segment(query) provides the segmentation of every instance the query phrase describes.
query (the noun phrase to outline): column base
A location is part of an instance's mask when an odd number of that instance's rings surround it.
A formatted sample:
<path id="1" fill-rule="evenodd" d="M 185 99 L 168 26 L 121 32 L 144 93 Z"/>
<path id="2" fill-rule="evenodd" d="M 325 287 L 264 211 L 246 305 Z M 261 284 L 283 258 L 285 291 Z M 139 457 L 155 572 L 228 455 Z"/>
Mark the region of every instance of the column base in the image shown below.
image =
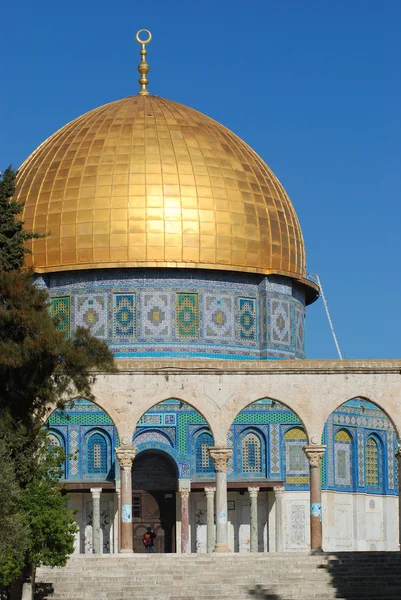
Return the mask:
<path id="1" fill-rule="evenodd" d="M 314 548 L 310 550 L 310 555 L 320 555 L 325 554 L 325 553 L 322 548 Z"/>
<path id="2" fill-rule="evenodd" d="M 125 554 L 130 553 L 128 554 L 133 554 L 134 552 L 132 548 L 121 548 L 119 552 L 121 554 Z"/>
<path id="3" fill-rule="evenodd" d="M 229 547 L 227 543 L 216 543 L 213 552 L 218 553 L 229 553 L 230 551 Z"/>

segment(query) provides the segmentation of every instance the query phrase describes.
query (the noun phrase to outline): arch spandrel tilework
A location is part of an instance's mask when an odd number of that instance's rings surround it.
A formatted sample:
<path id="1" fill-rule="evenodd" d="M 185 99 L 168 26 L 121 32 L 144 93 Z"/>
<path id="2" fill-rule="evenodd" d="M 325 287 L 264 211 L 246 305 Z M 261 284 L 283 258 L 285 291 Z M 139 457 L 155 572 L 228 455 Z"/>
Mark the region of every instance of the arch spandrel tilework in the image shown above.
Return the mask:
<path id="1" fill-rule="evenodd" d="M 397 467 L 394 457 L 395 453 L 395 434 L 393 426 L 386 414 L 375 404 L 367 400 L 359 398 L 355 398 L 344 403 L 334 411 L 326 424 L 328 441 L 326 454 L 324 461 L 328 471 L 328 477 L 324 489 L 361 492 L 359 493 L 384 493 L 392 495 L 396 492 L 395 483 Z M 373 450 L 369 455 L 369 464 L 366 459 L 366 447 L 367 441 L 372 434 L 378 445 L 378 470 L 374 469 Z M 386 460 L 384 460 L 384 447 L 386 451 Z"/>
<path id="2" fill-rule="evenodd" d="M 76 399 L 65 405 L 64 409 L 57 409 L 48 417 L 47 426 L 51 427 L 50 431 L 62 436 L 65 441 L 66 462 L 65 467 L 65 479 L 73 481 L 79 481 L 87 479 L 106 480 L 112 481 L 115 476 L 115 460 L 114 449 L 119 443 L 116 429 L 109 415 L 93 402 L 85 399 Z M 93 457 L 94 448 L 88 448 L 88 443 L 94 435 L 101 436 L 100 443 L 100 468 L 95 468 L 90 472 L 90 462 Z M 106 452 L 106 464 L 104 456 L 105 449 L 102 440 L 104 440 L 107 447 Z M 92 442 L 97 441 L 95 436 Z"/>

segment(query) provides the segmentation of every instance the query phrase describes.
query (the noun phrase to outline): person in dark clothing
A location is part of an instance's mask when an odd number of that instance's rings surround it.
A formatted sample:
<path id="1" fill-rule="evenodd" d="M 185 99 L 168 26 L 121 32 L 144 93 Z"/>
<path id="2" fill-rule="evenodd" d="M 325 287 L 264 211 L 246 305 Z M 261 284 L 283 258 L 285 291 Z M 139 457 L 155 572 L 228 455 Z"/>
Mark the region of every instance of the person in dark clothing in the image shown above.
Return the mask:
<path id="1" fill-rule="evenodd" d="M 156 534 L 153 532 L 151 527 L 148 527 L 147 530 L 143 536 L 143 543 L 146 549 L 147 554 L 148 553 L 154 553 L 154 539 L 156 538 Z"/>

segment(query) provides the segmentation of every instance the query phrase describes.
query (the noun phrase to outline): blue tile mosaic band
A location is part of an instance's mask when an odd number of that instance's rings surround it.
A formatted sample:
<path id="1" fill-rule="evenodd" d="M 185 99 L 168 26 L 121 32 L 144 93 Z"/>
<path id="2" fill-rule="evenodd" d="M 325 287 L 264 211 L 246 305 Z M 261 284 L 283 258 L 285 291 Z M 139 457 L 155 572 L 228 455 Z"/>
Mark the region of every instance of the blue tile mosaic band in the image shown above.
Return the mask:
<path id="1" fill-rule="evenodd" d="M 69 335 L 79 326 L 88 327 L 95 336 L 106 340 L 118 358 L 137 358 L 182 357 L 256 360 L 304 358 L 304 328 L 305 298 L 295 282 L 283 277 L 212 272 L 188 271 L 183 274 L 179 269 L 115 269 L 108 271 L 59 273 L 37 278 L 39 286 L 47 288 L 52 299 L 52 309 L 61 319 L 59 327 Z"/>

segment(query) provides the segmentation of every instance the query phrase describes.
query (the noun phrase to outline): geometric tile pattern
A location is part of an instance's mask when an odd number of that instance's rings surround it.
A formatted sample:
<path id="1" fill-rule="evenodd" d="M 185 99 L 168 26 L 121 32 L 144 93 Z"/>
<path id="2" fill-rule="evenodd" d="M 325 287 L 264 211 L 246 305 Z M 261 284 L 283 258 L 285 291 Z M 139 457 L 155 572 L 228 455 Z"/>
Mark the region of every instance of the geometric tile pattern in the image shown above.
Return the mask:
<path id="1" fill-rule="evenodd" d="M 272 424 L 269 426 L 270 440 L 270 473 L 273 475 L 280 474 L 280 459 L 279 436 L 279 424 Z"/>
<path id="2" fill-rule="evenodd" d="M 51 301 L 51 312 L 52 316 L 57 318 L 57 330 L 64 332 L 65 336 L 68 337 L 70 336 L 70 297 L 63 297 L 61 298 L 53 298 Z"/>
<path id="3" fill-rule="evenodd" d="M 250 341 L 256 341 L 257 336 L 256 321 L 256 300 L 252 298 L 239 298 L 239 308 L 237 314 L 237 319 L 240 339 Z"/>
<path id="4" fill-rule="evenodd" d="M 214 464 L 209 455 L 208 448 L 213 445 L 213 440 L 212 436 L 208 433 L 204 432 L 199 435 L 196 439 L 194 448 L 195 462 L 195 472 L 198 474 L 203 474 L 207 473 L 210 474 L 214 473 Z"/>
<path id="5" fill-rule="evenodd" d="M 388 432 L 387 437 L 387 451 L 388 473 L 388 489 L 394 489 L 394 456 L 395 452 L 394 445 L 394 436 L 392 432 Z"/>
<path id="6" fill-rule="evenodd" d="M 170 302 L 170 295 L 165 293 L 156 292 L 154 293 L 146 293 L 142 295 L 142 332 L 145 337 L 157 338 L 170 337 L 171 335 L 171 323 L 172 325 Z"/>
<path id="7" fill-rule="evenodd" d="M 133 443 L 134 445 L 138 445 L 142 443 L 147 443 L 151 441 L 172 445 L 171 442 L 165 434 L 157 431 L 145 431 L 140 433 L 134 438 Z"/>
<path id="8" fill-rule="evenodd" d="M 335 457 L 335 479 L 336 485 L 348 487 L 352 486 L 352 466 L 351 453 L 352 451 L 351 440 L 338 441 L 337 437 L 334 445 Z"/>
<path id="9" fill-rule="evenodd" d="M 373 437 L 369 437 L 366 443 L 365 453 L 366 475 L 366 485 L 370 487 L 379 487 L 379 451 L 378 444 Z"/>
<path id="10" fill-rule="evenodd" d="M 359 487 L 363 487 L 365 483 L 365 470 L 364 472 L 365 467 L 364 446 L 364 437 L 363 433 L 358 433 L 358 483 Z"/>
<path id="11" fill-rule="evenodd" d="M 305 339 L 304 334 L 304 330 L 305 312 L 295 308 L 294 311 L 294 328 L 295 342 L 294 341 L 295 348 L 295 352 L 299 355 L 303 356 L 304 352 L 304 341 Z"/>
<path id="12" fill-rule="evenodd" d="M 234 451 L 227 462 L 227 476 L 232 476 L 234 473 Z M 233 426 L 231 426 L 228 433 L 227 440 L 227 446 L 232 448 L 234 444 L 234 435 Z"/>
<path id="13" fill-rule="evenodd" d="M 272 300 L 271 303 L 272 308 L 271 315 L 271 332 L 272 342 L 279 343 L 288 346 L 291 344 L 291 320 L 290 316 L 291 312 L 290 304 L 284 301 Z"/>
<path id="14" fill-rule="evenodd" d="M 118 340 L 122 342 L 127 342 L 133 340 L 135 336 L 135 294 L 113 294 L 113 340 Z"/>
<path id="15" fill-rule="evenodd" d="M 181 293 L 177 294 L 176 303 L 177 333 L 179 337 L 192 338 L 198 337 L 198 294 L 184 294 Z"/>
<path id="16" fill-rule="evenodd" d="M 286 482 L 289 484 L 307 484 L 309 480 L 309 465 L 305 453 L 303 452 L 303 448 L 307 442 L 307 438 L 303 429 L 299 427 L 293 427 L 286 432 L 284 436 L 285 444 L 285 448 Z"/>
<path id="17" fill-rule="evenodd" d="M 76 326 L 81 326 L 89 329 L 92 335 L 102 339 L 107 338 L 107 301 L 105 295 L 99 295 L 95 296 L 78 296 L 76 300 L 75 319 Z"/>
<path id="18" fill-rule="evenodd" d="M 72 478 L 78 477 L 79 473 L 79 464 L 78 460 L 79 444 L 79 427 L 71 425 L 69 428 L 69 476 Z"/>
<path id="19" fill-rule="evenodd" d="M 259 437 L 251 431 L 242 438 L 242 460 L 241 471 L 244 473 L 262 473 L 261 444 Z"/>
<path id="20" fill-rule="evenodd" d="M 235 325 L 233 305 L 233 298 L 229 296 L 222 296 L 218 297 L 209 295 L 205 295 L 204 302 L 204 326 L 205 330 L 204 334 L 206 338 L 213 338 L 230 339 L 234 338 L 234 333 Z"/>

